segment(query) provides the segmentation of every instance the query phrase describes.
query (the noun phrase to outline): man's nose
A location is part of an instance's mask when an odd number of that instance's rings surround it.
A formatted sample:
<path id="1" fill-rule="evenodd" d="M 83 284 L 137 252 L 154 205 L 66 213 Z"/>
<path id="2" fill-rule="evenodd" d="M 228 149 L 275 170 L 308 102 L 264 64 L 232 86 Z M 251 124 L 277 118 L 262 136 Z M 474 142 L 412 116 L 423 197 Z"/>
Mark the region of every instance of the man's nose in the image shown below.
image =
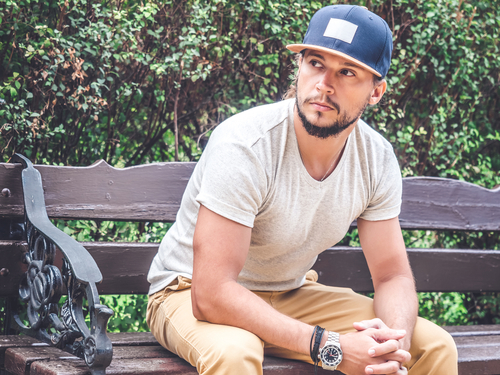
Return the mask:
<path id="1" fill-rule="evenodd" d="M 319 81 L 318 81 L 316 85 L 316 89 L 317 91 L 325 94 L 330 95 L 334 93 L 334 89 L 330 75 L 325 73 L 321 77 Z"/>

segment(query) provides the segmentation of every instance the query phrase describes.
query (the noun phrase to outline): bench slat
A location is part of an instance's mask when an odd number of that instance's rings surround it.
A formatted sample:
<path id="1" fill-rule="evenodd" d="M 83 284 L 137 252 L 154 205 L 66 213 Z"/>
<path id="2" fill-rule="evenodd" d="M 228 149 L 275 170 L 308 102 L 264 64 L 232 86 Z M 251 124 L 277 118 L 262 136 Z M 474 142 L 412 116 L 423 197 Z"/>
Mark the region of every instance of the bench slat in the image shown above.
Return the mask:
<path id="1" fill-rule="evenodd" d="M 12 348 L 34 347 L 38 348 L 43 347 L 49 347 L 49 345 L 41 342 L 33 338 L 28 336 L 12 335 L 8 335 L 4 336 L 0 336 L 0 371 L 4 366 L 5 353 L 7 349 Z"/>
<path id="2" fill-rule="evenodd" d="M 40 361 L 49 361 L 66 360 L 70 359 L 75 360 L 80 360 L 79 358 L 57 348 L 53 347 L 20 347 L 22 348 L 7 349 L 5 356 L 5 366 L 6 370 L 14 374 L 29 374 L 31 365 L 35 362 Z"/>
<path id="3" fill-rule="evenodd" d="M 126 346 L 116 348 L 111 365 L 106 370 L 106 374 L 140 375 L 166 375 L 171 374 L 196 375 L 197 371 L 191 365 L 159 346 L 153 347 L 148 346 L 142 347 L 134 347 Z M 6 353 L 6 370 L 16 375 L 91 375 L 83 360 L 77 358 L 59 349 L 51 347 L 43 348 L 20 348 L 8 349 Z M 313 369 L 312 365 L 301 362 L 272 357 L 266 357 L 263 364 L 264 374 L 269 375 L 310 375 Z M 342 375 L 338 372 L 328 372 L 319 368 L 318 374 Z"/>
<path id="4" fill-rule="evenodd" d="M 418 291 L 439 291 L 443 292 L 454 291 L 466 292 L 489 291 L 500 291 L 500 252 L 455 249 L 451 250 L 435 249 L 428 250 L 418 249 L 408 249 L 408 255 L 416 279 Z M 148 293 L 149 287 L 146 278 L 150 263 L 157 250 L 157 244 L 107 244 L 102 246 L 95 243 L 83 244 L 95 258 L 104 276 L 104 281 L 98 285 L 99 294 L 107 294 Z M 329 285 L 350 287 L 357 291 L 366 292 L 374 291 L 367 264 L 361 249 L 357 248 L 335 247 L 322 252 L 313 268 L 320 274 L 319 281 Z M 120 263 L 116 265 L 115 260 L 119 253 Z M 113 267 L 106 267 L 106 265 L 115 263 Z M 463 274 L 467 274 L 471 277 L 464 278 Z"/>
<path id="5" fill-rule="evenodd" d="M 48 215 L 54 218 L 65 218 L 131 221 L 174 221 L 185 188 L 196 163 L 175 162 L 167 163 L 155 163 L 120 169 L 111 167 L 104 160 L 87 167 L 67 167 L 36 165 L 42 176 Z M 427 177 L 403 178 L 403 203 L 400 217 L 401 227 L 408 229 L 449 229 L 477 231 L 481 230 L 496 231 L 500 230 L 500 188 L 489 190 L 476 185 L 456 180 Z M 17 216 L 20 220 L 23 216 L 22 189 L 20 181 L 21 165 L 0 163 L 0 173 L 1 189 L 8 188 L 11 193 L 10 197 L 0 196 L 0 218 Z"/>
<path id="6" fill-rule="evenodd" d="M 481 336 L 496 335 L 500 335 L 500 325 L 471 325 L 467 326 L 444 326 L 443 328 L 450 333 L 453 337 L 468 336 Z"/>
<path id="7" fill-rule="evenodd" d="M 458 347 L 459 363 L 459 375 L 480 375 L 499 374 L 500 365 L 499 352 L 500 350 L 498 346 L 491 346 L 483 347 L 479 345 L 477 346 L 464 348 Z"/>
<path id="8" fill-rule="evenodd" d="M 110 366 L 106 368 L 106 375 L 171 375 L 198 375 L 197 370 L 179 358 L 149 358 L 145 359 L 135 358 L 133 359 L 123 359 L 114 363 L 112 362 Z M 37 361 L 31 366 L 30 371 L 27 375 L 92 375 L 83 361 L 84 360 L 73 361 Z M 16 375 L 26 375 L 24 374 L 13 374 Z"/>
<path id="9" fill-rule="evenodd" d="M 489 251 L 454 249 L 420 249 L 408 248 L 407 252 L 416 281 L 418 291 L 426 291 L 447 292 L 456 291 L 461 292 L 500 291 L 500 251 Z M 319 273 L 319 282 L 330 285 L 349 287 L 358 292 L 370 292 L 374 290 L 366 261 L 360 248 L 340 247 L 335 247 L 322 252 L 313 268 Z"/>
<path id="10" fill-rule="evenodd" d="M 142 358 L 140 359 L 153 358 L 176 358 L 176 355 L 172 353 L 158 344 L 157 345 L 141 346 L 129 347 L 131 346 L 113 346 L 113 361 L 117 362 L 120 360 L 125 359 Z"/>
<path id="11" fill-rule="evenodd" d="M 400 217 L 401 228 L 414 229 L 445 229 L 478 231 L 482 230 L 491 231 L 500 231 L 500 187 L 490 190 L 467 182 L 449 179 L 428 177 L 403 178 L 403 196 L 402 213 Z"/>
<path id="12" fill-rule="evenodd" d="M 123 221 L 175 221 L 181 198 L 195 164 L 182 162 L 156 163 L 123 169 L 113 168 L 102 160 L 88 167 L 64 167 L 40 165 L 35 166 L 42 176 L 47 213 L 52 218 L 93 219 Z M 0 163 L 0 173 L 1 189 L 8 188 L 11 193 L 10 197 L 0 196 L 0 217 L 23 217 L 22 188 L 20 179 L 21 165 Z"/>
<path id="13" fill-rule="evenodd" d="M 500 251 L 449 249 L 415 249 L 411 248 L 407 250 L 419 291 L 432 291 L 445 292 L 454 291 L 463 292 L 500 291 Z M 95 260 L 103 275 L 103 282 L 96 285 L 100 294 L 148 294 L 149 284 L 146 279 L 151 262 L 157 251 L 158 243 L 108 243 L 88 242 L 83 244 Z M 324 284 L 349 287 L 358 292 L 372 292 L 373 287 L 365 258 L 360 248 L 342 247 L 335 247 L 322 252 L 313 268 L 320 274 L 319 281 Z M 12 253 L 18 252 L 18 260 L 23 247 L 14 241 L 0 241 L 0 259 L 7 259 L 6 264 L 10 271 L 8 275 L 0 278 L 0 295 L 16 295 L 20 278 L 25 269 L 20 262 L 13 261 Z"/>
<path id="14" fill-rule="evenodd" d="M 123 359 L 118 363 L 112 363 L 106 370 L 106 375 L 198 375 L 196 369 L 180 359 L 174 358 L 155 358 L 151 359 Z M 33 364 L 28 375 L 90 375 L 90 371 L 84 369 L 80 362 L 74 361 L 54 361 L 46 362 L 40 361 Z M 314 371 L 311 365 L 299 362 L 291 364 L 289 361 L 267 357 L 263 365 L 264 375 L 311 375 Z M 331 372 L 318 368 L 318 374 L 325 375 L 342 375 L 339 371 Z"/>
<path id="15" fill-rule="evenodd" d="M 112 343 L 113 347 L 120 346 L 155 346 L 153 345 L 159 346 L 159 344 L 151 332 L 120 332 L 116 333 L 108 333 L 108 337 L 109 337 Z"/>

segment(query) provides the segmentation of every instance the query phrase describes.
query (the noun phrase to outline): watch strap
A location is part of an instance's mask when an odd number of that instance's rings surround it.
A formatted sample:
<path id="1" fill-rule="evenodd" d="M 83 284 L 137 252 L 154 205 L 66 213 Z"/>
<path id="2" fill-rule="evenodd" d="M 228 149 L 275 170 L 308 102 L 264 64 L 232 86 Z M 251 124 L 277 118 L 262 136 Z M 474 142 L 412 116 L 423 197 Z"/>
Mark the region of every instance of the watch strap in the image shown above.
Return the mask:
<path id="1" fill-rule="evenodd" d="M 320 350 L 318 354 L 318 360 L 322 359 L 321 358 L 321 354 L 324 348 L 328 346 L 337 346 L 340 351 L 340 352 L 342 356 L 342 352 L 340 346 L 340 334 L 336 332 L 330 331 L 329 330 L 327 340 L 325 344 Z M 330 366 L 322 362 L 322 366 L 324 369 L 331 370 L 336 370 L 336 369 L 340 363 L 340 361 L 337 365 L 333 366 Z"/>

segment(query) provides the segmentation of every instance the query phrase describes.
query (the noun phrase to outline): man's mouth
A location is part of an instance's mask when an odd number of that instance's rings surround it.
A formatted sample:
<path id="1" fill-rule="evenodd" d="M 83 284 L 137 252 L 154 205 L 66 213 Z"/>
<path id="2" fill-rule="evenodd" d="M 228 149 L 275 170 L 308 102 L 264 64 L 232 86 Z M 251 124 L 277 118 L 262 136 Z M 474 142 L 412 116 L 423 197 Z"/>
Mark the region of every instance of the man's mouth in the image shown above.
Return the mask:
<path id="1" fill-rule="evenodd" d="M 321 112 L 325 112 L 333 110 L 334 108 L 327 104 L 322 102 L 318 102 L 316 101 L 314 102 L 310 102 L 310 105 L 316 110 Z"/>
<path id="2" fill-rule="evenodd" d="M 312 98 L 308 100 L 306 100 L 306 103 L 310 104 L 314 109 L 320 112 L 327 112 L 333 110 L 337 110 L 335 111 L 340 112 L 340 108 L 337 104 L 330 100 L 322 100 L 319 98 Z"/>

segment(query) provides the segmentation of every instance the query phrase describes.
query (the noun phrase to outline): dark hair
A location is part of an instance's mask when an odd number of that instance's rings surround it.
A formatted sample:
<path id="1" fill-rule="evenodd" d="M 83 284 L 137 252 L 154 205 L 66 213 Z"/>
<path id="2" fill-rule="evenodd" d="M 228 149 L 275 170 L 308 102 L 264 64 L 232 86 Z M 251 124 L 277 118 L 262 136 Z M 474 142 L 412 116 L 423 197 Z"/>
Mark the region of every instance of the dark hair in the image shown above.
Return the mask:
<path id="1" fill-rule="evenodd" d="M 380 77 L 374 74 L 373 77 L 373 82 L 375 86 L 376 86 L 381 83 L 384 79 L 383 77 Z"/>
<path id="2" fill-rule="evenodd" d="M 300 51 L 302 52 L 296 54 L 294 57 L 295 68 L 293 80 L 288 89 L 283 96 L 283 100 L 295 98 L 296 94 L 296 85 L 298 77 L 298 73 L 299 69 L 298 70 L 299 63 L 301 59 L 304 55 L 305 54 L 305 50 Z"/>

